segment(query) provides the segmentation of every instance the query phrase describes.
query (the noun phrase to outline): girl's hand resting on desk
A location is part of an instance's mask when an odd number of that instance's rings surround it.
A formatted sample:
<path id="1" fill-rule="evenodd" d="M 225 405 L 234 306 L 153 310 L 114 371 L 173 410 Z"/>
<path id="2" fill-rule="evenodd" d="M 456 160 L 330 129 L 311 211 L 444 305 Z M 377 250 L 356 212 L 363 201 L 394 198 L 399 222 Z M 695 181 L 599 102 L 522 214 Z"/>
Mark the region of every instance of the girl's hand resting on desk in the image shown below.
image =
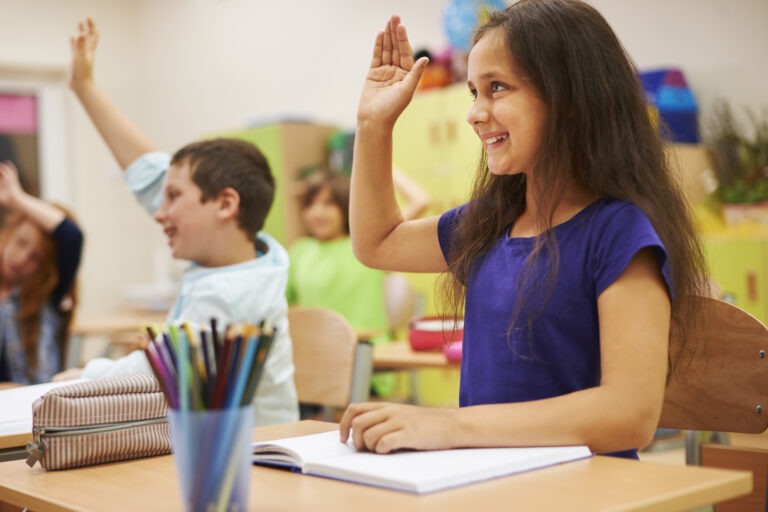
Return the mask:
<path id="1" fill-rule="evenodd" d="M 410 102 L 428 59 L 422 58 L 415 62 L 412 50 L 407 37 L 405 27 L 401 25 L 399 16 L 392 16 L 383 32 L 379 32 L 376 38 L 372 62 L 365 81 L 358 109 L 358 121 L 388 122 L 392 127 L 400 114 Z"/>
<path id="2" fill-rule="evenodd" d="M 340 424 L 341 441 L 346 442 L 351 432 L 353 443 L 358 450 L 366 449 L 372 452 L 383 454 L 400 449 L 433 450 L 454 448 L 456 444 L 453 437 L 456 431 L 453 420 L 455 411 L 451 409 L 428 408 L 409 405 L 386 403 L 372 403 L 353 403 L 347 407 Z"/>

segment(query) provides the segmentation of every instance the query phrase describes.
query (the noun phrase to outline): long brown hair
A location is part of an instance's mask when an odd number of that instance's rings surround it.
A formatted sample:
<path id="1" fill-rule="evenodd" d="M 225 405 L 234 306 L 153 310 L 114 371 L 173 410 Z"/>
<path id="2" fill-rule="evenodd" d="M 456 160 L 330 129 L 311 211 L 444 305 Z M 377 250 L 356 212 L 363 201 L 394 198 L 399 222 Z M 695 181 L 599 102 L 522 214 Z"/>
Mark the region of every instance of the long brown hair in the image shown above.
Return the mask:
<path id="1" fill-rule="evenodd" d="M 59 281 L 56 256 L 57 245 L 51 235 L 41 231 L 40 263 L 36 271 L 20 283 L 19 306 L 16 319 L 22 343 L 25 349 L 28 375 L 33 378 L 38 368 L 37 347 L 40 331 L 40 317 L 42 309 L 51 299 L 51 295 Z M 78 301 L 78 287 L 75 279 L 60 304 L 53 305 L 61 317 L 61 327 L 59 339 L 59 364 L 63 365 L 69 338 L 71 324 Z M 21 214 L 14 213 L 8 216 L 0 233 L 0 254 L 2 254 L 12 234 L 25 222 L 31 223 L 38 229 L 34 222 Z M 53 205 L 65 214 L 68 219 L 75 220 L 70 211 L 59 205 Z"/>
<path id="2" fill-rule="evenodd" d="M 553 215 L 567 188 L 575 182 L 596 196 L 626 200 L 636 205 L 647 215 L 667 250 L 675 299 L 673 306 L 673 325 L 683 331 L 680 337 L 685 341 L 696 312 L 689 297 L 705 293 L 706 266 L 698 236 L 680 185 L 670 171 L 661 137 L 651 122 L 635 66 L 604 18 L 591 6 L 577 0 L 524 0 L 492 14 L 489 21 L 476 31 L 475 44 L 490 31 L 503 30 L 509 55 L 525 79 L 533 85 L 547 106 L 547 119 L 531 180 L 524 175 L 498 176 L 489 172 L 484 151 L 478 167 L 470 201 L 459 221 L 448 259 L 449 270 L 442 287 L 448 314 L 457 315 L 463 311 L 465 290 L 473 265 L 526 210 L 526 187 L 534 187 L 533 196 L 537 198 L 536 221 L 542 232 L 517 284 L 518 304 L 510 320 L 510 330 L 516 322 L 528 297 L 521 297 L 522 292 L 533 289 L 537 299 L 550 297 L 557 279 L 559 251 L 552 229 Z M 535 262 L 545 252 L 551 257 L 551 267 L 542 284 L 533 285 Z M 529 327 L 540 311 L 527 314 Z"/>

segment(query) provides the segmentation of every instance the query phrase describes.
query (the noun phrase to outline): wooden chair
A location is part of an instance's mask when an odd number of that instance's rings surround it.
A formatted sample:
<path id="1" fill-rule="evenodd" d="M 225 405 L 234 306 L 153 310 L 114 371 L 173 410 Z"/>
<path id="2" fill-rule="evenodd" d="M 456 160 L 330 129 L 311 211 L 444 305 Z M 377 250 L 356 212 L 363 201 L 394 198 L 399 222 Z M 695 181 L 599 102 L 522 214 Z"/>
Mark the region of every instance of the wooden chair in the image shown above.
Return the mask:
<path id="1" fill-rule="evenodd" d="M 292 307 L 288 311 L 289 329 L 292 340 L 295 371 L 295 380 L 299 401 L 303 403 L 321 405 L 325 407 L 345 408 L 350 402 L 366 401 L 369 397 L 372 368 L 372 346 L 365 342 L 358 342 L 357 335 L 346 319 L 334 311 L 318 308 Z M 324 409 L 328 418 L 328 409 Z"/>
<path id="2" fill-rule="evenodd" d="M 691 353 L 671 375 L 666 392 L 659 427 L 686 430 L 686 463 L 701 464 L 701 431 L 721 433 L 739 433 L 758 434 L 764 432 L 768 426 L 768 328 L 748 313 L 728 303 L 701 296 L 697 299 L 701 321 L 694 338 L 689 341 Z M 758 498 L 765 502 L 764 490 L 763 496 Z"/>

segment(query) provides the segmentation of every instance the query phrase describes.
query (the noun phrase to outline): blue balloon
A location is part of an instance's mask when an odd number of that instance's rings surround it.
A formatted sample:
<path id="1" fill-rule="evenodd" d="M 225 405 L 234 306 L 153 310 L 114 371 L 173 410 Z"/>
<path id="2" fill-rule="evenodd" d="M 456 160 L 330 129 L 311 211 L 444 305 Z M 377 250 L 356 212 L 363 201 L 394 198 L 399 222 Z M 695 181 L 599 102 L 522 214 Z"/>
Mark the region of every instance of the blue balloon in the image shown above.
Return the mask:
<path id="1" fill-rule="evenodd" d="M 468 52 L 471 46 L 473 32 L 479 25 L 486 22 L 490 11 L 503 10 L 506 6 L 503 0 L 451 0 L 445 5 L 443 16 L 444 28 L 451 47 L 459 51 Z"/>

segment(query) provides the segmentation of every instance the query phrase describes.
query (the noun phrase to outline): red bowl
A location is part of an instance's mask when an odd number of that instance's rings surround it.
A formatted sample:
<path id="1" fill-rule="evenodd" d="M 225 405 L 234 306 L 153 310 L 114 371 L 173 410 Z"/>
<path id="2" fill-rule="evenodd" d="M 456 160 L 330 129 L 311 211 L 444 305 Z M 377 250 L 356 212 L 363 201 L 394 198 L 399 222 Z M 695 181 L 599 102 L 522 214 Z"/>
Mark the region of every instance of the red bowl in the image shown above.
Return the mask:
<path id="1" fill-rule="evenodd" d="M 431 317 L 421 317 L 412 319 L 409 326 L 409 342 L 412 349 L 416 351 L 433 350 L 442 350 L 444 346 L 451 342 L 463 339 L 463 319 L 449 319 L 437 316 Z M 456 330 L 453 329 L 454 323 L 456 324 Z"/>

